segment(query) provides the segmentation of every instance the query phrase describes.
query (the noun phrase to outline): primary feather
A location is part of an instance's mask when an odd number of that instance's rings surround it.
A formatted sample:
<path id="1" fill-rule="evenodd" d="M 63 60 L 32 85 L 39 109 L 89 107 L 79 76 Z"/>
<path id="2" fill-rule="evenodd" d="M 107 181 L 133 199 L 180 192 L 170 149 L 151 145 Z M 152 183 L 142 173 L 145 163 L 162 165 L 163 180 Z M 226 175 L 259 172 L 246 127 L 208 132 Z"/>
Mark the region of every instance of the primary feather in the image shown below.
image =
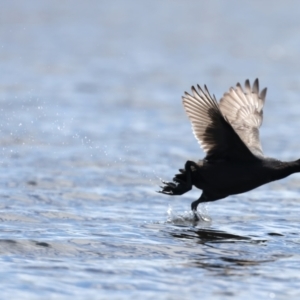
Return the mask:
<path id="1" fill-rule="evenodd" d="M 261 149 L 261 146 L 253 143 L 258 135 L 255 131 L 261 123 L 259 118 L 254 118 L 249 124 L 245 123 L 241 123 L 241 118 L 246 115 L 251 115 L 251 110 L 255 113 L 262 112 L 262 106 L 258 94 L 254 93 L 250 94 L 251 88 L 248 80 L 246 83 L 246 90 L 248 94 L 243 93 L 238 84 L 237 91 L 233 90 L 226 94 L 222 99 L 223 104 L 218 104 L 214 96 L 211 96 L 206 86 L 202 89 L 198 84 L 197 88 L 192 85 L 192 95 L 186 92 L 183 98 L 183 104 L 186 112 L 192 124 L 193 133 L 203 149 L 206 153 L 206 159 L 229 159 L 230 157 L 241 160 L 254 160 L 257 149 Z M 252 130 L 254 138 L 250 139 L 242 132 Z M 253 90 L 258 92 L 258 82 L 256 79 Z"/>

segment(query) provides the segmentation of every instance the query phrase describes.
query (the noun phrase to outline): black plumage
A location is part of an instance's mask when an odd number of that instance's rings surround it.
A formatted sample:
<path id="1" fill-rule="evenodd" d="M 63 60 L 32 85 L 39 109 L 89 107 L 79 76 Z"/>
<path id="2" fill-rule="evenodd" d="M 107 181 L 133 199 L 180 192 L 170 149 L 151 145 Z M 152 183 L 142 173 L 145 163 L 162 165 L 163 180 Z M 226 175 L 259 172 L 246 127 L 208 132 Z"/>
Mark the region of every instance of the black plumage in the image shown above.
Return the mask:
<path id="1" fill-rule="evenodd" d="M 180 174 L 175 175 L 172 182 L 163 182 L 161 193 L 172 195 L 180 195 L 188 191 L 194 186 L 202 190 L 200 198 L 192 203 L 191 208 L 195 212 L 199 203 L 218 200 L 232 195 L 246 192 L 269 182 L 281 179 L 296 172 L 300 172 L 300 160 L 289 162 L 284 162 L 264 156 L 259 136 L 259 129 L 263 120 L 263 110 L 267 89 L 259 90 L 259 82 L 257 78 L 251 88 L 250 81 L 246 79 L 244 91 L 239 83 L 223 95 L 218 105 L 215 96 L 211 96 L 206 86 L 202 89 L 199 85 L 191 88 L 192 94 L 185 92 L 183 103 L 185 110 L 191 122 L 194 134 L 207 156 L 198 162 L 187 161 L 184 169 L 180 169 Z"/>

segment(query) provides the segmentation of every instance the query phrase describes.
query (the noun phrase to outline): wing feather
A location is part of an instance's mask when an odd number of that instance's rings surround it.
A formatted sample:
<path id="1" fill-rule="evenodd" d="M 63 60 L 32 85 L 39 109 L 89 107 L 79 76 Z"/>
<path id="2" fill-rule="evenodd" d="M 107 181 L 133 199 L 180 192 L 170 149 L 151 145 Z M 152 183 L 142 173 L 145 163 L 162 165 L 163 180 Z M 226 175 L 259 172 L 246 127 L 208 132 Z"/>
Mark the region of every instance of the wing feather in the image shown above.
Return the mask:
<path id="1" fill-rule="evenodd" d="M 233 158 L 236 160 L 254 160 L 256 158 L 244 143 L 227 120 L 227 118 L 223 115 L 215 98 L 215 96 L 211 96 L 206 85 L 203 90 L 198 84 L 197 89 L 193 86 L 191 87 L 192 95 L 186 92 L 183 97 L 183 104 L 186 112 L 192 124 L 193 133 L 203 149 L 207 153 L 206 159 L 228 159 Z M 234 104 L 238 110 L 238 105 Z"/>
<path id="2" fill-rule="evenodd" d="M 219 104 L 221 112 L 227 119 L 236 132 L 244 143 L 251 151 L 255 155 L 263 156 L 263 152 L 259 136 L 259 129 L 262 124 L 263 118 L 263 110 L 267 89 L 265 88 L 259 94 L 259 83 L 258 79 L 255 80 L 252 87 L 248 78 L 245 82 L 244 91 L 239 82 L 235 88 L 230 88 L 228 92 L 225 93 L 221 99 Z"/>

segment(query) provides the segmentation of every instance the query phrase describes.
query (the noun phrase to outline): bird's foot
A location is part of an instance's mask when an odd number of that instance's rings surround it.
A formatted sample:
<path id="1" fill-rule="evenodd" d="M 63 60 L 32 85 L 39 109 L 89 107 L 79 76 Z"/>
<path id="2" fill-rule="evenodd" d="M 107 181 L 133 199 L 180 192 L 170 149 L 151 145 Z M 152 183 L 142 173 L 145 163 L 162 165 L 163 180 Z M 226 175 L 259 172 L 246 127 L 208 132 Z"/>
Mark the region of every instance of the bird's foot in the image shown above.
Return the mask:
<path id="1" fill-rule="evenodd" d="M 179 179 L 174 178 L 174 181 L 176 182 L 169 182 L 163 181 L 161 182 L 165 185 L 164 186 L 160 186 L 162 190 L 157 192 L 169 195 L 181 195 L 185 193 L 191 189 L 191 186 L 190 186 L 185 182 Z"/>

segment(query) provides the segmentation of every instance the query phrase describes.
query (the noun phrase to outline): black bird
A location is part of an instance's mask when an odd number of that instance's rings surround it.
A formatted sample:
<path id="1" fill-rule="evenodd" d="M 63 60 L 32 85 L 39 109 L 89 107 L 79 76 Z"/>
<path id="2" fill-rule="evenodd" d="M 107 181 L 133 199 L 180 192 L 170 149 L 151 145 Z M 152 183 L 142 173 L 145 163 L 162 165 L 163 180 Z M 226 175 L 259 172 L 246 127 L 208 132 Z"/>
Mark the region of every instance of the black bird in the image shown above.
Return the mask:
<path id="1" fill-rule="evenodd" d="M 180 169 L 180 174 L 175 175 L 172 182 L 163 182 L 161 193 L 169 195 L 181 195 L 189 191 L 194 186 L 203 191 L 200 198 L 191 204 L 191 208 L 195 213 L 199 203 L 219 200 L 232 195 L 246 192 L 270 182 L 284 178 L 296 172 L 300 172 L 300 160 L 285 162 L 264 156 L 259 137 L 259 131 L 263 118 L 263 110 L 267 89 L 259 90 L 259 82 L 257 78 L 251 88 L 249 80 L 245 80 L 245 90 L 238 82 L 235 88 L 231 88 L 222 96 L 219 105 L 215 97 L 211 96 L 206 86 L 202 89 L 198 84 L 197 89 L 192 85 L 192 95 L 186 92 L 182 98 L 185 110 L 191 122 L 194 135 L 206 153 L 206 157 L 198 162 L 187 161 L 184 169 Z"/>

